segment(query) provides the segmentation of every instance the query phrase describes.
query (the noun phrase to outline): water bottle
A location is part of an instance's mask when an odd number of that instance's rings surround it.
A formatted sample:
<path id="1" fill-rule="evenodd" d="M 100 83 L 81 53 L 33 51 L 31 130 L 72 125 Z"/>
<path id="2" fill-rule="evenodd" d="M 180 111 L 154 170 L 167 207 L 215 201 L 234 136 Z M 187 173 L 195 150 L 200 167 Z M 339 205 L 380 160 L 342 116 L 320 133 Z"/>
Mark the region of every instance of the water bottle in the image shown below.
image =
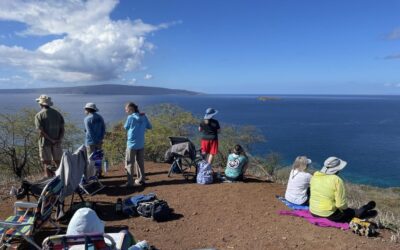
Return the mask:
<path id="1" fill-rule="evenodd" d="M 122 214 L 122 210 L 123 206 L 122 204 L 122 200 L 123 199 L 119 198 L 118 197 L 115 209 L 116 214 Z"/>
<path id="2" fill-rule="evenodd" d="M 103 165 L 103 172 L 106 173 L 107 173 L 108 169 L 108 161 L 106 160 L 104 160 Z"/>
<path id="3" fill-rule="evenodd" d="M 134 246 L 137 247 L 142 250 L 146 250 L 150 249 L 150 247 L 147 242 L 148 241 L 144 240 L 142 241 L 141 241 L 135 244 Z"/>

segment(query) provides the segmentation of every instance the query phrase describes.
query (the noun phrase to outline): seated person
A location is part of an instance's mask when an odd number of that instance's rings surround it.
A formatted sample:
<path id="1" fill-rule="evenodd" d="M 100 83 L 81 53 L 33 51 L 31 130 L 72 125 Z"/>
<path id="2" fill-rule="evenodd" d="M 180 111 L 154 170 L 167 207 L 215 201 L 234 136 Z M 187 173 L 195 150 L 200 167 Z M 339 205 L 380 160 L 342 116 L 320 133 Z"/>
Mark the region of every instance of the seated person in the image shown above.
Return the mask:
<path id="1" fill-rule="evenodd" d="M 86 234 L 105 234 L 105 226 L 104 222 L 100 220 L 95 211 L 89 208 L 80 208 L 75 212 L 68 225 L 66 235 L 71 235 L 76 236 Z M 116 250 L 121 249 L 127 249 L 135 243 L 134 237 L 127 230 L 123 230 L 118 233 L 107 233 L 108 236 L 112 238 L 116 245 L 115 248 Z M 107 238 L 105 238 L 106 244 L 111 245 L 111 241 Z M 137 248 L 131 248 L 134 249 L 139 249 Z"/>
<path id="2" fill-rule="evenodd" d="M 285 199 L 290 202 L 297 205 L 309 205 L 309 197 L 310 189 L 309 191 L 310 182 L 312 175 L 305 171 L 310 163 L 311 165 L 311 160 L 304 156 L 298 156 L 295 160 L 292 166 L 292 169 L 289 176 L 287 187 L 285 195 Z"/>
<path id="3" fill-rule="evenodd" d="M 310 182 L 311 197 L 310 198 L 310 212 L 317 217 L 324 217 L 335 222 L 350 222 L 354 216 L 361 219 L 377 216 L 377 210 L 372 210 L 376 205 L 374 201 L 370 201 L 365 205 L 358 209 L 348 208 L 344 183 L 342 179 L 338 175 L 339 171 L 343 169 L 348 163 L 336 157 L 330 157 L 325 160 L 323 168 L 319 171 L 315 172 Z"/>
<path id="4" fill-rule="evenodd" d="M 104 226 L 105 228 L 104 222 L 100 220 L 95 211 L 89 208 L 80 208 L 75 212 L 68 225 L 67 231 L 66 235 L 78 235 L 88 233 L 104 233 Z"/>
<path id="5" fill-rule="evenodd" d="M 233 152 L 228 156 L 227 165 L 225 169 L 225 176 L 227 180 L 232 181 L 243 181 L 243 176 L 247 169 L 248 159 L 248 158 L 243 149 L 240 145 L 235 145 L 234 149 L 233 147 Z"/>

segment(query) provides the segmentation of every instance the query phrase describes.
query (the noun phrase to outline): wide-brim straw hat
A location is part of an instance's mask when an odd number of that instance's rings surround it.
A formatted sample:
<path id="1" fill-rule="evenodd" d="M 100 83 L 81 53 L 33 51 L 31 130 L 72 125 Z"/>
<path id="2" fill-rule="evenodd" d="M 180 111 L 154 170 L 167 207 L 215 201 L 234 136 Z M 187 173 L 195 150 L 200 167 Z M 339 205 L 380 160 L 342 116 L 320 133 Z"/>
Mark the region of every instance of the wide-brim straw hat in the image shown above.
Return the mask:
<path id="1" fill-rule="evenodd" d="M 51 102 L 51 97 L 50 97 L 46 95 L 40 95 L 36 100 L 39 104 L 48 106 L 52 106 L 53 104 L 52 100 Z"/>
<path id="2" fill-rule="evenodd" d="M 218 113 L 218 110 L 212 108 L 208 108 L 206 111 L 204 118 L 205 119 L 210 119 Z"/>
<path id="3" fill-rule="evenodd" d="M 330 157 L 325 160 L 324 165 L 321 170 L 322 173 L 328 174 L 332 175 L 335 174 L 346 167 L 347 163 L 347 162 L 336 157 Z"/>
<path id="4" fill-rule="evenodd" d="M 96 105 L 95 103 L 86 103 L 85 107 L 83 108 L 86 109 L 91 109 L 95 111 L 99 111 L 99 110 Z"/>

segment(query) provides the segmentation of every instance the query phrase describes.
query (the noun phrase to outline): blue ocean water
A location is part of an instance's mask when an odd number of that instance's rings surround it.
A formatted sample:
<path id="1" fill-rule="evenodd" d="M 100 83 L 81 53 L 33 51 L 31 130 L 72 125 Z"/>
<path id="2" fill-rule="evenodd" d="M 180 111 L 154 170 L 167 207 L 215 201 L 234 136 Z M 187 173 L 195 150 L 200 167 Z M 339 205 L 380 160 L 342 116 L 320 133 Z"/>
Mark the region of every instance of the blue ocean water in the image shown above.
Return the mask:
<path id="1" fill-rule="evenodd" d="M 107 123 L 111 123 L 125 118 L 124 104 L 129 101 L 134 101 L 142 110 L 147 106 L 162 103 L 171 103 L 176 104 L 191 112 L 201 118 L 206 108 L 213 107 L 219 110 L 218 118 L 220 122 L 238 125 L 255 125 L 265 136 L 268 141 L 255 147 L 253 154 L 263 155 L 269 152 L 277 152 L 281 154 L 285 163 L 290 164 L 297 155 L 308 155 L 317 167 L 322 165 L 324 159 L 330 156 L 336 156 L 348 161 L 348 166 L 340 173 L 344 178 L 353 182 L 385 187 L 400 187 L 400 96 L 279 96 L 280 100 L 260 101 L 253 95 L 212 95 L 190 96 L 111 96 L 89 95 L 71 95 L 57 94 L 52 96 L 56 106 L 69 113 L 72 121 L 80 125 L 84 117 L 83 107 L 86 102 L 95 102 L 98 106 Z M 28 94 L 0 94 L 0 112 L 17 112 L 20 108 L 27 107 L 37 108 L 35 101 L 36 95 Z"/>

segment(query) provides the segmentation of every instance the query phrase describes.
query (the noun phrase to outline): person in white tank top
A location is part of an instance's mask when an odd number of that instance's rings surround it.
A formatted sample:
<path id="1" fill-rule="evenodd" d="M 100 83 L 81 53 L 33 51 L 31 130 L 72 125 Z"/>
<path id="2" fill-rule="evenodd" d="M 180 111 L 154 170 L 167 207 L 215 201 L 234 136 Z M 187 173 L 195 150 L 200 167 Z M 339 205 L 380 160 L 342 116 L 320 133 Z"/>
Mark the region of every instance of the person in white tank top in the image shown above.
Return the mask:
<path id="1" fill-rule="evenodd" d="M 290 202 L 299 205 L 308 205 L 309 199 L 309 192 L 310 182 L 312 175 L 305 171 L 310 163 L 311 165 L 311 160 L 304 156 L 298 156 L 295 160 L 292 166 L 292 169 L 289 176 L 287 187 L 285 195 L 285 199 Z"/>

